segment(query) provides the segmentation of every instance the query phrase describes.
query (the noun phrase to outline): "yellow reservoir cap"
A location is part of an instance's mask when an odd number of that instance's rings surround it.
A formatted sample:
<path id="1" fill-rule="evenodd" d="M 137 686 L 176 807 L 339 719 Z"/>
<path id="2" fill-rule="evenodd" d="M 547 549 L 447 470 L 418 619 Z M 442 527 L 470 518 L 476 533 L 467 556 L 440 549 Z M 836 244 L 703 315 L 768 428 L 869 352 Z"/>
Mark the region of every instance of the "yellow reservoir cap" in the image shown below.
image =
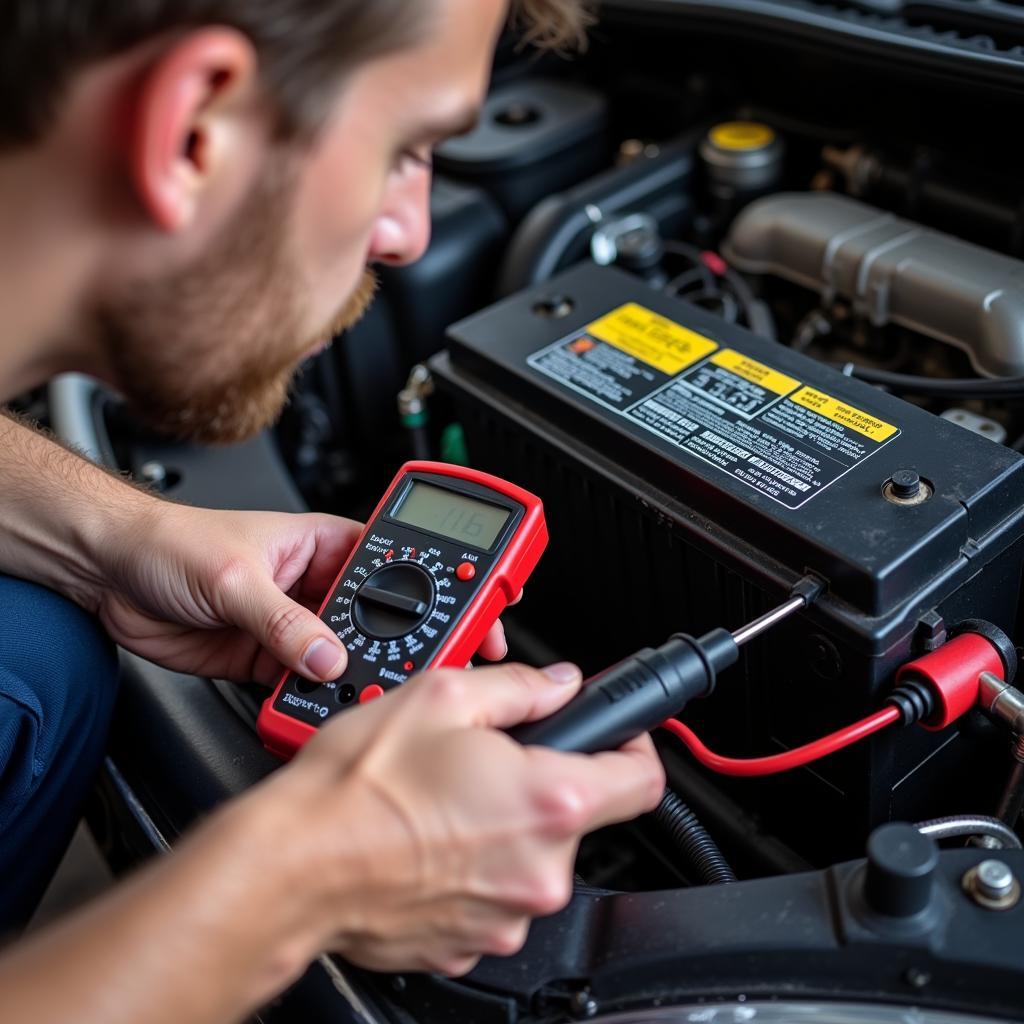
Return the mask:
<path id="1" fill-rule="evenodd" d="M 708 134 L 709 141 L 717 147 L 724 150 L 744 152 L 760 149 L 772 143 L 776 137 L 774 130 L 765 124 L 748 121 L 732 121 L 721 123 L 711 128 Z"/>

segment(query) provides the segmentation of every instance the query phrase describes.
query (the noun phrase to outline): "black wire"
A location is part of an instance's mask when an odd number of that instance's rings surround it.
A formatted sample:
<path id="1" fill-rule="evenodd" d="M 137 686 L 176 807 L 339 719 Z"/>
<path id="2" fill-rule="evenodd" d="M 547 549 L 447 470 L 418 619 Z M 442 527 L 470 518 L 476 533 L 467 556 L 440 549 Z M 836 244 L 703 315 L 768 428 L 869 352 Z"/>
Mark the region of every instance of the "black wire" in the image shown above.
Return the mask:
<path id="1" fill-rule="evenodd" d="M 704 266 L 702 250 L 695 246 L 680 241 L 668 239 L 670 240 L 662 240 L 662 248 L 664 252 L 682 256 L 692 261 L 695 265 Z"/>
<path id="2" fill-rule="evenodd" d="M 728 268 L 723 276 L 730 286 L 744 310 L 745 319 L 749 327 L 757 334 L 774 341 L 777 337 L 774 320 L 766 304 L 758 299 L 744 278 L 732 268 Z"/>
<path id="3" fill-rule="evenodd" d="M 679 294 L 694 283 L 701 283 L 704 289 L 712 289 L 716 288 L 712 273 L 704 266 L 692 268 L 676 276 L 665 285 L 665 290 L 674 294 Z"/>
<path id="4" fill-rule="evenodd" d="M 693 304 L 709 310 L 728 322 L 735 323 L 740 309 L 736 299 L 729 292 L 716 288 L 715 289 L 684 292 L 678 293 L 679 297 Z"/>
<path id="5" fill-rule="evenodd" d="M 704 884 L 721 884 L 735 882 L 737 877 L 722 854 L 717 845 L 691 809 L 671 789 L 666 789 L 659 805 L 654 814 L 656 819 L 670 834 L 685 861 L 685 868 L 696 872 Z"/>
<path id="6" fill-rule="evenodd" d="M 727 291 L 721 291 L 717 297 L 718 302 L 720 307 L 718 313 L 722 318 L 731 323 L 735 323 L 738 317 L 740 310 L 739 304 L 735 297 Z"/>
<path id="7" fill-rule="evenodd" d="M 749 308 L 757 304 L 758 300 L 753 291 L 741 275 L 731 268 L 727 268 L 724 273 L 723 277 L 730 287 L 740 302 L 745 308 Z"/>
<path id="8" fill-rule="evenodd" d="M 703 255 L 700 249 L 689 244 L 672 240 L 662 240 L 662 251 L 672 255 L 680 256 L 690 261 L 693 265 L 691 269 L 678 275 L 665 286 L 666 290 L 675 293 L 689 283 L 689 277 L 694 274 L 698 275 L 706 289 L 715 289 L 717 285 L 715 276 L 703 260 Z"/>
<path id="9" fill-rule="evenodd" d="M 1024 377 L 1008 378 L 993 380 L 977 378 L 958 379 L 946 378 L 929 378 L 846 364 L 844 372 L 849 368 L 849 375 L 866 382 L 913 394 L 952 397 L 979 398 L 1002 398 L 1006 399 L 1024 397 Z"/>
<path id="10" fill-rule="evenodd" d="M 698 247 L 675 240 L 664 240 L 661 245 L 665 253 L 684 257 L 694 263 L 694 269 L 678 275 L 666 285 L 666 290 L 690 301 L 698 301 L 692 295 L 680 294 L 681 289 L 690 283 L 690 275 L 698 270 L 705 286 L 699 297 L 721 297 L 724 318 L 734 320 L 734 316 L 727 315 L 729 304 L 724 300 L 727 295 L 736 302 L 742 311 L 744 322 L 756 333 L 771 340 L 776 340 L 775 324 L 768 307 L 758 299 L 744 278 L 732 268 L 727 268 L 720 277 L 714 274 L 704 261 L 704 253 Z"/>

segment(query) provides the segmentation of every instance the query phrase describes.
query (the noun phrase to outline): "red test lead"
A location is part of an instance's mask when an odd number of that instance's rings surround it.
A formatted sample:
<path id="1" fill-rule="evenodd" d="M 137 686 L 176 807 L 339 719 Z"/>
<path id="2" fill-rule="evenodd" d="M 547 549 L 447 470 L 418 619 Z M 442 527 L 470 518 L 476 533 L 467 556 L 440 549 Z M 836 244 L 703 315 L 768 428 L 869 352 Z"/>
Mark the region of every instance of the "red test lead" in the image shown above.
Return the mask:
<path id="1" fill-rule="evenodd" d="M 891 725 L 920 724 L 924 729 L 939 730 L 947 727 L 973 707 L 978 706 L 982 673 L 990 673 L 1001 679 L 1011 679 L 1016 669 L 1016 654 L 1012 642 L 992 624 L 978 620 L 970 620 L 960 624 L 960 633 L 935 651 L 904 665 L 897 673 L 897 687 L 888 698 L 889 705 L 860 721 L 807 744 L 773 755 L 749 758 L 732 758 L 712 752 L 686 724 L 669 718 L 661 726 L 682 741 L 700 764 L 719 774 L 737 777 L 757 777 L 780 773 L 814 762 L 849 746 Z"/>

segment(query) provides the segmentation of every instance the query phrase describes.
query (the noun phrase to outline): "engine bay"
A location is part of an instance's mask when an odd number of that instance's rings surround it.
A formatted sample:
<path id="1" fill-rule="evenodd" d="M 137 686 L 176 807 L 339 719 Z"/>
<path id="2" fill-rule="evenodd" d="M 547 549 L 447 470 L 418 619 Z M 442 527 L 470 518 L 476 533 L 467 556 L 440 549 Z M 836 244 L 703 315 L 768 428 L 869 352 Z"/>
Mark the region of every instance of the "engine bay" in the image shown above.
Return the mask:
<path id="1" fill-rule="evenodd" d="M 521 603 L 505 616 L 511 657 L 533 664 L 572 659 L 590 675 L 674 634 L 736 628 L 779 605 L 809 576 L 824 594 L 751 647 L 681 719 L 725 759 L 763 758 L 797 749 L 878 711 L 904 668 L 988 628 L 1009 686 L 1023 629 L 1024 481 L 1024 194 L 1009 138 L 1023 87 L 988 66 L 1021 35 L 1016 6 L 988 4 L 1004 26 L 972 59 L 969 4 L 923 5 L 764 3 L 608 3 L 580 60 L 528 59 L 511 44 L 502 48 L 482 120 L 472 132 L 438 147 L 431 199 L 433 238 L 425 258 L 409 268 L 380 267 L 380 293 L 366 318 L 306 367 L 276 432 L 227 453 L 175 445 L 144 434 L 112 396 L 51 388 L 47 415 L 57 431 L 81 443 L 73 408 L 99 423 L 94 454 L 184 501 L 366 515 L 400 463 L 431 458 L 497 474 L 539 495 L 546 509 L 552 542 Z M 887 729 L 789 772 L 741 777 L 714 770 L 663 729 L 656 736 L 671 786 L 711 837 L 738 881 L 707 885 L 680 846 L 679 825 L 654 816 L 588 836 L 579 853 L 576 896 L 566 912 L 536 923 L 522 955 L 485 961 L 468 979 L 374 976 L 339 966 L 370 1021 L 1018 1020 L 1024 1010 L 1024 910 L 1020 905 L 1024 711 L 995 713 L 1016 698 L 1002 690 L 941 724 Z M 129 665 L 128 701 L 93 817 L 112 860 L 128 866 L 147 850 L 125 821 L 125 781 L 163 831 L 172 834 L 229 792 L 272 768 L 252 730 L 262 693 L 196 680 L 179 707 L 150 694 L 145 667 Z M 334 1019 L 335 975 L 287 997 L 264 1019 Z M 173 769 L 213 747 L 217 764 L 176 785 Z M 981 864 L 1000 863 L 1013 881 L 986 885 Z M 167 723 L 161 740 L 138 731 L 140 717 Z M 898 831 L 940 819 L 946 829 Z M 929 39 L 927 56 L 906 41 Z"/>

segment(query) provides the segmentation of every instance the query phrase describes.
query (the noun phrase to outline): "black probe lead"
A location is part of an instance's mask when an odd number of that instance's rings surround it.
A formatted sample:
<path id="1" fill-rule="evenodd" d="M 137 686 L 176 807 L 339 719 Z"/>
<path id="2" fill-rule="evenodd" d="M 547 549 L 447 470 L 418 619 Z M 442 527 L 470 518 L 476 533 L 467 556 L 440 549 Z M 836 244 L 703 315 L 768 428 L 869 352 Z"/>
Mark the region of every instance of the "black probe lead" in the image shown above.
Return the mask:
<path id="1" fill-rule="evenodd" d="M 514 727 L 508 734 L 525 745 L 537 745 L 568 752 L 594 753 L 617 748 L 637 736 L 656 728 L 665 720 L 680 713 L 689 701 L 712 693 L 718 673 L 736 662 L 740 647 L 814 601 L 823 590 L 822 582 L 807 576 L 794 588 L 791 599 L 733 633 L 718 627 L 699 638 L 677 633 L 658 648 L 645 648 L 590 679 L 573 699 L 548 718 Z"/>

